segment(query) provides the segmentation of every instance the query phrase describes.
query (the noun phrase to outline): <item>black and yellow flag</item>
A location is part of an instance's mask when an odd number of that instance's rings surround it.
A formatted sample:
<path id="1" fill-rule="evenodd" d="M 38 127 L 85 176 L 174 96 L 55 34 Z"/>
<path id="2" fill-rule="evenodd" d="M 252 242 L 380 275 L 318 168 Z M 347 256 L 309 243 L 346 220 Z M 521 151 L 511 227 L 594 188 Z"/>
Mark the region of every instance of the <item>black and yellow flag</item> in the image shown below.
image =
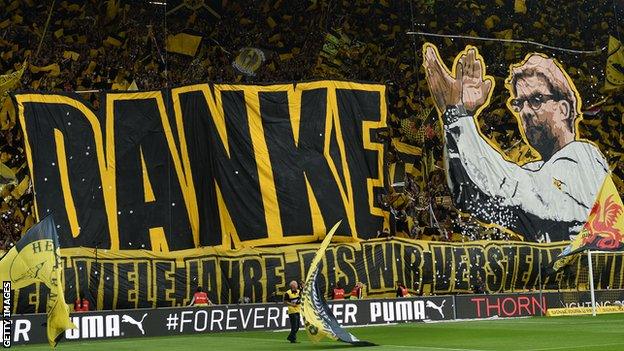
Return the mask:
<path id="1" fill-rule="evenodd" d="M 58 237 L 52 216 L 48 216 L 28 230 L 20 240 L 0 261 L 0 275 L 2 281 L 11 281 L 13 289 L 19 289 L 37 282 L 44 283 L 50 290 L 47 305 L 47 334 L 50 345 L 55 346 L 65 330 L 77 328 L 69 319 L 69 309 L 65 301 L 61 277 L 62 267 L 58 242 Z"/>
<path id="2" fill-rule="evenodd" d="M 106 3 L 106 19 L 110 21 L 114 19 L 117 15 L 119 11 L 120 7 L 120 1 L 118 0 L 108 0 Z"/>
<path id="3" fill-rule="evenodd" d="M 573 254 L 587 250 L 608 251 L 624 251 L 624 205 L 620 197 L 610 174 L 607 174 L 600 191 L 588 217 L 587 221 L 580 232 L 556 259 L 553 263 L 553 269 L 556 271 L 573 262 L 575 258 Z"/>
<path id="4" fill-rule="evenodd" d="M 58 63 L 54 63 L 46 66 L 41 67 L 37 66 L 31 64 L 29 67 L 32 73 L 36 73 L 43 72 L 52 77 L 56 77 L 60 75 L 60 67 Z"/>
<path id="5" fill-rule="evenodd" d="M 18 184 L 15 172 L 10 168 L 4 164 L 5 163 L 0 162 L 0 191 L 4 185 L 10 185 L 8 184 L 16 185 Z"/>
<path id="6" fill-rule="evenodd" d="M 0 102 L 2 102 L 4 98 L 8 97 L 7 93 L 15 88 L 20 81 L 23 74 L 27 65 L 27 61 L 24 61 L 20 69 L 11 73 L 4 75 L 0 75 Z"/>
<path id="7" fill-rule="evenodd" d="M 250 76 L 254 76 L 256 71 L 257 71 L 265 60 L 265 56 L 262 50 L 255 48 L 244 48 L 240 50 L 240 51 L 235 60 L 232 64 L 234 68 L 245 74 Z"/>
<path id="8" fill-rule="evenodd" d="M 27 61 L 24 61 L 20 69 L 8 74 L 0 75 L 0 129 L 5 130 L 10 129 L 15 122 L 15 109 L 11 101 L 8 97 L 8 93 L 14 90 L 18 87 L 24 72 L 27 66 Z M 7 178 L 6 173 L 7 169 L 3 164 L 0 168 L 0 188 L 8 183 L 1 178 Z"/>
<path id="9" fill-rule="evenodd" d="M 605 88 L 606 90 L 621 88 L 624 84 L 624 48 L 621 43 L 617 38 L 610 36 L 608 44 L 608 55 L 605 72 Z"/>
<path id="10" fill-rule="evenodd" d="M 316 342 L 325 337 L 335 340 L 339 340 L 357 346 L 376 346 L 376 345 L 365 341 L 361 341 L 340 326 L 326 302 L 322 293 L 316 283 L 316 279 L 319 273 L 321 260 L 324 256 L 333 236 L 342 221 L 338 221 L 326 236 L 316 253 L 306 277 L 301 296 L 301 312 L 307 333 L 312 341 Z"/>

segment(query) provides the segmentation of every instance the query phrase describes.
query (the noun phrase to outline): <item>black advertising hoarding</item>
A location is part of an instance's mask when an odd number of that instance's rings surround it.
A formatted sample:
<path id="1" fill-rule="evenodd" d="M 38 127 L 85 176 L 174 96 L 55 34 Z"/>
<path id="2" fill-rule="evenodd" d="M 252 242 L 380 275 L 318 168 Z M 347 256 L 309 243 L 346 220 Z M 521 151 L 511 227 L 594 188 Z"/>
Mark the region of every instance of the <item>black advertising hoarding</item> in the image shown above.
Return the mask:
<path id="1" fill-rule="evenodd" d="M 72 313 L 71 318 L 78 329 L 65 331 L 65 340 L 76 340 L 149 336 L 169 336 L 185 334 L 259 330 L 274 330 L 290 328 L 286 306 L 280 303 L 263 304 L 221 305 L 203 308 L 173 308 L 126 310 L 82 313 Z M 339 323 L 344 326 L 352 326 L 412 322 L 421 322 L 427 320 L 453 320 L 453 298 L 449 296 L 434 296 L 413 298 L 397 299 L 353 300 L 329 301 L 330 308 Z M 46 318 L 44 314 L 30 314 L 13 316 L 12 344 L 37 343 L 47 342 L 44 325 Z"/>
<path id="2" fill-rule="evenodd" d="M 554 293 L 516 293 L 512 294 L 497 294 L 489 295 L 485 294 L 475 295 L 459 295 L 455 297 L 456 305 L 456 315 L 457 319 L 474 319 L 479 318 L 504 317 L 540 316 L 545 314 L 548 307 L 554 307 Z M 551 304 L 549 305 L 547 300 L 550 298 Z"/>
<path id="3" fill-rule="evenodd" d="M 361 302 L 365 302 L 364 307 L 369 306 L 363 310 L 370 314 L 364 316 L 368 322 L 367 324 L 393 323 L 423 321 L 437 321 L 453 319 L 453 296 L 432 296 L 431 297 L 396 299 L 364 300 Z"/>
<path id="4" fill-rule="evenodd" d="M 586 307 L 591 306 L 591 297 L 589 291 L 572 291 L 568 292 L 535 292 L 500 294 L 460 295 L 455 296 L 456 319 L 476 319 L 496 317 L 510 317 L 541 316 L 545 315 L 548 308 Z M 624 302 L 624 290 L 597 290 L 595 294 L 596 305 L 606 306 Z"/>
<path id="5" fill-rule="evenodd" d="M 545 292 L 527 292 L 510 294 L 438 296 L 404 298 L 400 299 L 376 299 L 329 301 L 330 309 L 342 327 L 418 322 L 429 322 L 500 317 L 541 316 L 550 308 L 590 306 L 589 292 Z M 78 329 L 65 331 L 65 340 L 75 340 L 121 338 L 147 336 L 170 336 L 187 334 L 238 331 L 281 330 L 290 328 L 286 306 L 280 303 L 263 304 L 222 305 L 200 308 L 193 307 L 125 310 L 79 313 L 74 313 L 70 316 Z M 12 344 L 39 343 L 47 342 L 45 331 L 46 314 L 12 315 Z M 599 306 L 606 306 L 624 303 L 624 290 L 596 290 L 596 301 Z"/>

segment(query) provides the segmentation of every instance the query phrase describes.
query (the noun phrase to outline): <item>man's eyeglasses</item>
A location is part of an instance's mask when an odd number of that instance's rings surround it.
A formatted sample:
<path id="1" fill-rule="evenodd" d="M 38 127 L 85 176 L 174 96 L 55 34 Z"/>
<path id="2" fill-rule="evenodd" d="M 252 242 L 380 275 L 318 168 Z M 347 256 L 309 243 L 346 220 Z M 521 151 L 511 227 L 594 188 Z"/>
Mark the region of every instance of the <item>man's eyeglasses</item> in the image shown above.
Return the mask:
<path id="1" fill-rule="evenodd" d="M 528 103 L 531 109 L 536 110 L 540 108 L 542 104 L 550 100 L 555 100 L 555 95 L 545 94 L 541 94 L 537 93 L 526 98 L 517 98 L 511 100 L 511 107 L 515 112 L 519 112 L 523 109 L 525 102 L 529 102 Z"/>

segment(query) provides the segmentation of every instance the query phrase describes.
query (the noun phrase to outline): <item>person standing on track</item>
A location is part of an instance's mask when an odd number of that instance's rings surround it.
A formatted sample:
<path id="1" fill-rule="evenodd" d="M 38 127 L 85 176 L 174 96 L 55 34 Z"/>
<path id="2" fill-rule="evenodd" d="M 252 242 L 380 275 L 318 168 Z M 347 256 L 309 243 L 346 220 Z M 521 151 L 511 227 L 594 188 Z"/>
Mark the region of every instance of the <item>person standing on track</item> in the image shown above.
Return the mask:
<path id="1" fill-rule="evenodd" d="M 212 304 L 212 303 L 205 292 L 204 293 L 201 287 L 197 287 L 196 291 L 190 303 L 190 306 L 200 306 L 200 307 L 213 305 Z"/>
<path id="2" fill-rule="evenodd" d="M 296 335 L 298 331 L 300 326 L 301 298 L 300 290 L 299 290 L 297 282 L 293 280 L 290 283 L 290 289 L 285 292 L 284 297 L 284 302 L 288 307 L 288 314 L 290 322 L 291 328 L 290 333 L 287 338 L 291 343 L 296 343 Z"/>

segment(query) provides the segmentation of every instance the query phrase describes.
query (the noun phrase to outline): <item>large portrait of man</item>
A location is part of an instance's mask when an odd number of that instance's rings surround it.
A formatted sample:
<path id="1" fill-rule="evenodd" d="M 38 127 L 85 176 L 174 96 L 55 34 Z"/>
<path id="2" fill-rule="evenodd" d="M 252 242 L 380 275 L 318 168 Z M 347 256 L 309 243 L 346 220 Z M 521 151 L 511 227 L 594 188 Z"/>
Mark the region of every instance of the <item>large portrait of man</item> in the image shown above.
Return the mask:
<path id="1" fill-rule="evenodd" d="M 513 162 L 481 133 L 476 119 L 489 103 L 494 87 L 494 78 L 486 75 L 486 68 L 483 58 L 475 47 L 468 46 L 456 56 L 451 69 L 447 68 L 434 45 L 426 43 L 423 48 L 424 64 L 428 85 L 445 130 L 445 162 L 448 182 L 455 206 L 462 212 L 469 213 L 481 221 L 516 233 L 531 241 L 556 241 L 569 240 L 579 232 L 586 220 L 608 170 L 608 164 L 598 148 L 588 141 L 579 139 L 578 123 L 582 117 L 580 96 L 573 82 L 559 63 L 554 59 L 538 53 L 529 54 L 522 62 L 512 65 L 505 85 L 511 95 L 506 105 L 517 121 L 524 141 L 540 156 L 540 160 L 522 164 Z"/>

